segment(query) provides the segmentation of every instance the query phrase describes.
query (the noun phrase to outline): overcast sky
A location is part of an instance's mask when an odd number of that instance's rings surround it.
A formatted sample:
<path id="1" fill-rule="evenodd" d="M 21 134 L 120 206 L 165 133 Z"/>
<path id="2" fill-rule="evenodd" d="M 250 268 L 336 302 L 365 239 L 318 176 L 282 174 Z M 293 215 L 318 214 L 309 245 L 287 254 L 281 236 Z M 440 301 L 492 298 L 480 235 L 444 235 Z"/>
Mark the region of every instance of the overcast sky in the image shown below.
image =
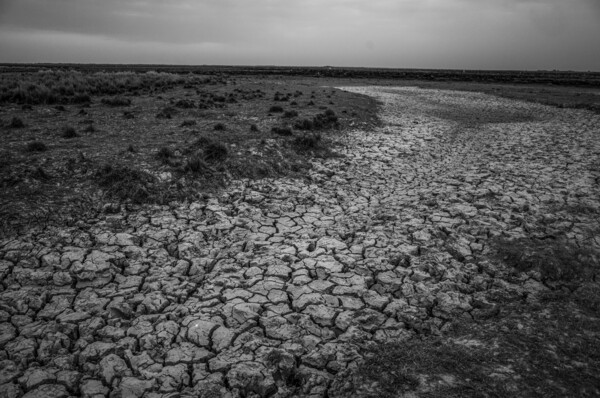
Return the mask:
<path id="1" fill-rule="evenodd" d="M 177 64 L 291 65 L 366 66 L 404 68 L 527 69 L 600 70 L 600 0 L 128 0 L 0 0 L 0 62 L 148 63 Z"/>

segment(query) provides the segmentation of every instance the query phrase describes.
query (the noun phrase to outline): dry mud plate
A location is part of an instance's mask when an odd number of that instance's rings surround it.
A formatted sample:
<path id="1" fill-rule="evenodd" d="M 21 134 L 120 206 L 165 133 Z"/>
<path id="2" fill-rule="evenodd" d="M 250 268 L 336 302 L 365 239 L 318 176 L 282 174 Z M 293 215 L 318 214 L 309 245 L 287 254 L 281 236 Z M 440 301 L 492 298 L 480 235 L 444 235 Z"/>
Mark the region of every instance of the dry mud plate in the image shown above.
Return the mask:
<path id="1" fill-rule="evenodd" d="M 352 87 L 344 88 L 380 99 L 383 127 L 370 131 L 351 131 L 344 135 L 342 157 L 316 160 L 308 179 L 237 181 L 224 193 L 203 203 L 156 207 L 81 221 L 78 227 L 34 233 L 0 243 L 0 397 L 92 397 L 227 396 L 231 397 L 348 396 L 370 393 L 353 372 L 363 363 L 366 347 L 428 336 L 444 336 L 456 323 L 470 325 L 494 316 L 501 302 L 528 301 L 562 287 L 535 268 L 515 273 L 494 257 L 493 241 L 551 240 L 597 252 L 600 247 L 598 224 L 600 163 L 599 116 L 586 111 L 558 109 L 473 93 L 384 87 Z M 421 377 L 408 383 L 410 397 L 431 391 L 431 380 Z M 496 378 L 509 386 L 513 376 L 506 368 Z M 440 380 L 450 385 L 455 381 L 448 376 Z M 593 289 L 594 280 L 584 286 Z"/>

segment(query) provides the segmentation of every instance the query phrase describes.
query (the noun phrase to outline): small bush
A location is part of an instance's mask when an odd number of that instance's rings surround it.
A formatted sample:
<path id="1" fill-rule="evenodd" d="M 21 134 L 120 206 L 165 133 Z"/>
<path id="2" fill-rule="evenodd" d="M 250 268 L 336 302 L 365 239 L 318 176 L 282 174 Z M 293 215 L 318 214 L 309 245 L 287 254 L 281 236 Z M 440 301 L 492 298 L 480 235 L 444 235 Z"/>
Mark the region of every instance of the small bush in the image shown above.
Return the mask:
<path id="1" fill-rule="evenodd" d="M 215 131 L 222 131 L 226 130 L 226 126 L 222 123 L 219 123 L 215 124 L 214 127 L 213 127 Z"/>
<path id="2" fill-rule="evenodd" d="M 285 136 L 292 136 L 293 134 L 291 128 L 287 127 L 272 127 L 271 132 L 278 135 Z"/>
<path id="3" fill-rule="evenodd" d="M 53 107 L 57 110 L 62 112 L 66 111 L 66 108 L 62 105 L 56 105 L 58 106 Z"/>
<path id="4" fill-rule="evenodd" d="M 170 119 L 178 113 L 176 109 L 168 106 L 164 108 L 155 116 L 158 118 Z"/>
<path id="5" fill-rule="evenodd" d="M 31 174 L 31 175 L 34 179 L 39 180 L 45 181 L 51 179 L 52 177 L 41 167 L 37 167 Z"/>
<path id="6" fill-rule="evenodd" d="M 182 122 L 181 127 L 187 127 L 194 126 L 196 125 L 196 121 L 194 120 L 186 120 Z"/>
<path id="7" fill-rule="evenodd" d="M 124 111 L 123 113 L 123 117 L 126 119 L 133 119 L 135 117 L 133 113 L 129 111 Z"/>
<path id="8" fill-rule="evenodd" d="M 148 173 L 143 171 L 137 170 L 127 166 L 121 166 L 105 165 L 96 172 L 94 176 L 99 186 L 105 189 L 107 193 L 116 197 L 122 200 L 130 200 L 135 203 L 146 203 L 151 201 L 151 196 L 152 186 L 155 181 L 154 177 Z"/>
<path id="9" fill-rule="evenodd" d="M 298 116 L 298 112 L 294 110 L 289 110 L 291 111 L 285 111 L 283 115 L 283 117 L 289 118 L 296 117 Z"/>
<path id="10" fill-rule="evenodd" d="M 85 94 L 77 94 L 72 98 L 71 102 L 75 104 L 81 104 L 90 103 L 91 101 L 91 99 L 89 95 Z"/>
<path id="11" fill-rule="evenodd" d="M 170 148 L 166 147 L 161 147 L 157 152 L 155 156 L 159 160 L 163 163 L 167 163 L 174 157 L 174 153 L 173 152 Z"/>
<path id="12" fill-rule="evenodd" d="M 195 155 L 188 159 L 183 170 L 187 172 L 197 174 L 205 173 L 209 168 L 203 159 L 199 155 Z"/>
<path id="13" fill-rule="evenodd" d="M 599 272 L 598 259 L 591 251 L 573 246 L 565 241 L 536 240 L 527 238 L 513 240 L 499 239 L 494 242 L 497 258 L 507 265 L 512 267 L 519 271 L 524 272 L 532 270 L 539 271 L 544 280 L 555 281 L 584 281 L 593 279 Z"/>
<path id="14" fill-rule="evenodd" d="M 27 144 L 27 151 L 32 152 L 42 152 L 47 150 L 48 149 L 46 145 L 43 143 L 38 141 L 34 141 Z"/>
<path id="15" fill-rule="evenodd" d="M 10 128 L 23 128 L 25 125 L 23 121 L 19 118 L 17 117 L 13 117 L 9 125 Z"/>
<path id="16" fill-rule="evenodd" d="M 295 123 L 293 127 L 299 130 L 312 130 L 314 127 L 312 120 L 304 119 Z"/>
<path id="17" fill-rule="evenodd" d="M 129 144 L 128 148 L 127 149 L 128 152 L 133 153 L 137 152 L 135 148 L 134 148 L 132 144 Z"/>
<path id="18" fill-rule="evenodd" d="M 322 129 L 335 128 L 339 127 L 338 118 L 332 110 L 328 109 L 323 113 L 317 115 L 313 119 L 313 125 L 315 129 Z"/>
<path id="19" fill-rule="evenodd" d="M 319 146 L 322 138 L 320 134 L 311 134 L 309 135 L 305 135 L 297 137 L 294 139 L 293 143 L 296 149 L 305 150 L 317 149 Z"/>
<path id="20" fill-rule="evenodd" d="M 101 101 L 102 104 L 114 107 L 125 106 L 130 106 L 131 104 L 131 100 L 127 98 L 121 97 L 113 97 L 111 98 L 103 98 Z"/>
<path id="21" fill-rule="evenodd" d="M 254 132 L 258 132 L 259 130 L 256 124 L 252 124 L 250 127 L 250 131 Z"/>
<path id="22" fill-rule="evenodd" d="M 224 144 L 216 142 L 211 142 L 205 147 L 204 152 L 204 156 L 205 160 L 210 162 L 221 161 L 225 160 L 227 158 L 228 152 L 227 148 Z"/>
<path id="23" fill-rule="evenodd" d="M 284 112 L 284 111 L 283 107 L 276 105 L 270 107 L 269 112 L 274 113 L 279 113 Z"/>
<path id="24" fill-rule="evenodd" d="M 63 128 L 62 137 L 65 138 L 69 139 L 77 137 L 78 135 L 74 127 L 70 126 L 67 126 Z"/>
<path id="25" fill-rule="evenodd" d="M 184 99 L 180 100 L 175 103 L 175 107 L 181 108 L 184 109 L 190 109 L 195 107 L 196 106 L 194 102 L 190 100 L 187 100 Z"/>

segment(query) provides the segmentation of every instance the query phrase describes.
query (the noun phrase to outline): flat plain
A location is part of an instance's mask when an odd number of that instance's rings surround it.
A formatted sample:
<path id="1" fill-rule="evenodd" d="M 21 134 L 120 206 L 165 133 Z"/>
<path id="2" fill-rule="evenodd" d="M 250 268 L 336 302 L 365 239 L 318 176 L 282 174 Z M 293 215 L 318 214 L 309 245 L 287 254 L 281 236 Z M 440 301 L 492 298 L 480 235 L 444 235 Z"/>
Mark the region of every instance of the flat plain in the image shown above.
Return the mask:
<path id="1" fill-rule="evenodd" d="M 6 66 L 0 74 L 0 397 L 301 397 L 531 397 L 600 396 L 600 287 L 598 277 L 600 242 L 600 91 L 596 74 L 499 74 L 419 71 L 401 72 L 332 69 L 242 69 L 55 68 Z"/>

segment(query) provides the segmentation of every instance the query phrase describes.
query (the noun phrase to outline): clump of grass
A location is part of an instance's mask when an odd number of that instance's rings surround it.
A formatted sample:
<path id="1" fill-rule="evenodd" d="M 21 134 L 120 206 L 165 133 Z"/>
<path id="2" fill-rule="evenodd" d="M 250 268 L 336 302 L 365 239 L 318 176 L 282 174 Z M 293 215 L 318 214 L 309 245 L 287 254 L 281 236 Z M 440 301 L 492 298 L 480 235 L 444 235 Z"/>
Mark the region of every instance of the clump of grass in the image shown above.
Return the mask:
<path id="1" fill-rule="evenodd" d="M 258 132 L 259 130 L 256 124 L 252 124 L 250 127 L 250 131 L 253 132 Z"/>
<path id="2" fill-rule="evenodd" d="M 66 111 L 66 108 L 62 105 L 56 105 L 58 106 L 53 107 L 57 110 L 62 112 Z"/>
<path id="3" fill-rule="evenodd" d="M 70 126 L 67 126 L 63 128 L 62 135 L 63 138 L 69 139 L 78 137 L 78 135 L 74 127 Z"/>
<path id="4" fill-rule="evenodd" d="M 155 156 L 158 160 L 159 160 L 164 164 L 168 164 L 175 155 L 171 149 L 167 147 L 161 147 L 157 152 Z"/>
<path id="5" fill-rule="evenodd" d="M 127 98 L 121 97 L 111 97 L 109 98 L 103 98 L 101 101 L 102 104 L 114 107 L 126 106 L 130 106 L 131 104 L 131 100 Z"/>
<path id="6" fill-rule="evenodd" d="M 292 129 L 288 127 L 280 127 L 274 126 L 276 127 L 272 127 L 271 132 L 278 135 L 285 136 L 292 136 L 293 134 Z"/>
<path id="7" fill-rule="evenodd" d="M 204 150 L 204 160 L 211 162 L 224 161 L 228 155 L 228 151 L 227 147 L 223 144 L 219 142 L 212 142 L 207 144 Z"/>
<path id="8" fill-rule="evenodd" d="M 91 98 L 89 95 L 85 94 L 76 94 L 76 95 L 72 97 L 71 102 L 75 104 L 84 104 L 89 103 L 91 102 Z"/>
<path id="9" fill-rule="evenodd" d="M 543 280 L 572 282 L 577 281 L 587 281 L 593 279 L 600 269 L 597 255 L 591 251 L 574 246 L 562 239 L 556 240 L 537 240 L 529 238 L 522 238 L 513 240 L 503 239 L 497 239 L 494 243 L 496 257 L 505 264 L 519 271 L 524 272 L 532 270 L 539 271 Z"/>
<path id="10" fill-rule="evenodd" d="M 186 109 L 194 108 L 196 106 L 194 102 L 190 100 L 182 99 L 175 103 L 175 107 Z"/>
<path id="11" fill-rule="evenodd" d="M 307 134 L 300 136 L 296 137 L 293 142 L 294 147 L 299 150 L 313 150 L 319 148 L 322 138 L 320 134 Z"/>
<path id="12" fill-rule="evenodd" d="M 176 109 L 172 107 L 168 106 L 164 108 L 155 116 L 158 118 L 170 119 L 178 113 Z"/>
<path id="13" fill-rule="evenodd" d="M 25 125 L 23 121 L 19 118 L 17 117 L 13 117 L 9 125 L 10 128 L 23 128 Z"/>
<path id="14" fill-rule="evenodd" d="M 328 108 L 324 113 L 318 114 L 313 118 L 313 124 L 315 129 L 319 129 L 336 128 L 339 126 L 338 118 L 335 113 L 335 112 Z"/>
<path id="15" fill-rule="evenodd" d="M 324 113 L 321 113 L 314 116 L 312 120 L 307 119 L 303 119 L 298 121 L 294 124 L 294 128 L 301 130 L 323 130 L 331 128 L 335 128 L 339 127 L 338 118 L 332 110 L 327 109 Z"/>
<path id="16" fill-rule="evenodd" d="M 136 116 L 130 111 L 124 111 L 123 113 L 123 117 L 126 119 L 132 119 Z"/>
<path id="17" fill-rule="evenodd" d="M 42 167 L 37 167 L 31 174 L 31 175 L 34 179 L 44 181 L 48 180 L 52 178 Z"/>
<path id="18" fill-rule="evenodd" d="M 151 201 L 151 197 L 152 186 L 155 182 L 155 178 L 147 172 L 137 170 L 127 166 L 117 165 L 119 166 L 105 165 L 96 172 L 94 177 L 99 186 L 106 190 L 108 194 L 116 197 L 122 200 L 129 200 L 135 203 L 146 203 Z"/>
<path id="19" fill-rule="evenodd" d="M 188 159 L 185 164 L 184 171 L 195 174 L 203 174 L 209 171 L 209 167 L 206 163 L 202 157 L 197 154 Z"/>
<path id="20" fill-rule="evenodd" d="M 274 105 L 269 108 L 269 112 L 274 113 L 280 113 L 284 112 L 284 108 L 278 105 Z"/>
<path id="21" fill-rule="evenodd" d="M 27 151 L 30 152 L 42 152 L 47 150 L 48 149 L 46 145 L 42 142 L 38 141 L 34 141 L 27 144 Z"/>
<path id="22" fill-rule="evenodd" d="M 294 123 L 293 127 L 299 130 L 313 130 L 314 126 L 312 120 L 307 119 L 303 119 Z"/>
<path id="23" fill-rule="evenodd" d="M 215 131 L 222 131 L 226 130 L 226 126 L 222 123 L 219 123 L 215 124 L 214 127 L 213 127 Z"/>
<path id="24" fill-rule="evenodd" d="M 88 124 L 84 130 L 83 131 L 88 133 L 92 133 L 97 131 L 96 130 L 95 127 L 91 124 Z"/>
<path id="25" fill-rule="evenodd" d="M 298 112 L 294 110 L 284 111 L 283 117 L 289 118 L 296 117 L 298 116 Z"/>
<path id="26" fill-rule="evenodd" d="M 131 153 L 133 153 L 137 152 L 135 148 L 134 148 L 132 144 L 129 144 L 127 148 L 127 151 Z"/>
<path id="27" fill-rule="evenodd" d="M 182 122 L 181 127 L 187 127 L 194 126 L 196 125 L 196 121 L 194 120 L 186 120 Z"/>

